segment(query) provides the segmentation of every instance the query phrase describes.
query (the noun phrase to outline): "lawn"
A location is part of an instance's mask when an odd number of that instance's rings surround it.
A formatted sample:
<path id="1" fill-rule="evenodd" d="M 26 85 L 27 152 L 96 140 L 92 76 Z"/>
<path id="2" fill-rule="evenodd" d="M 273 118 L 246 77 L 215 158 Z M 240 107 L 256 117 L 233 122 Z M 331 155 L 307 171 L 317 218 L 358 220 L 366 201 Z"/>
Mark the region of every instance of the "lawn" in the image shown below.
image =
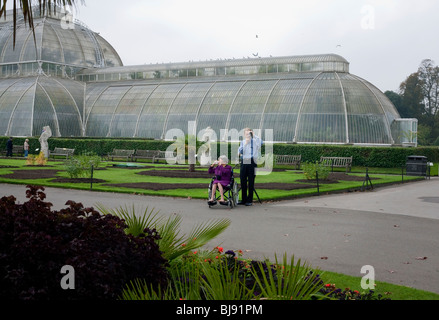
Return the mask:
<path id="1" fill-rule="evenodd" d="M 187 164 L 178 166 L 163 164 L 139 163 L 145 168 L 132 168 L 116 167 L 117 162 L 101 162 L 100 166 L 93 171 L 93 184 L 89 178 L 70 180 L 63 161 L 50 161 L 44 166 L 27 166 L 25 160 L 17 159 L 2 159 L 0 161 L 0 182 L 6 183 L 25 184 L 31 183 L 54 187 L 114 192 L 160 196 L 167 196 L 200 199 L 205 199 L 207 195 L 207 188 L 211 178 L 207 173 L 207 168 L 196 167 L 196 173 L 201 177 L 191 177 L 195 175 L 189 173 Z M 338 192 L 357 191 L 363 187 L 366 174 L 366 168 L 354 167 L 351 173 L 345 174 L 343 169 L 336 170 L 333 181 L 319 181 L 318 189 L 316 181 L 307 181 L 301 170 L 293 170 L 287 167 L 280 167 L 269 174 L 257 176 L 255 185 L 259 197 L 263 201 L 281 200 L 313 195 L 318 193 L 323 194 Z M 369 168 L 369 176 L 374 187 L 421 179 L 418 177 L 402 176 L 399 168 L 386 170 L 374 168 Z M 16 171 L 29 170 L 41 172 L 57 171 L 47 177 L 31 175 L 31 171 L 26 177 L 8 176 Z M 166 172 L 168 176 L 169 172 L 179 172 L 180 177 L 163 176 Z M 239 168 L 235 168 L 234 172 L 239 178 Z M 58 178 L 66 178 L 63 182 Z M 147 174 L 152 171 L 155 175 Z M 157 173 L 158 169 L 163 173 Z"/>

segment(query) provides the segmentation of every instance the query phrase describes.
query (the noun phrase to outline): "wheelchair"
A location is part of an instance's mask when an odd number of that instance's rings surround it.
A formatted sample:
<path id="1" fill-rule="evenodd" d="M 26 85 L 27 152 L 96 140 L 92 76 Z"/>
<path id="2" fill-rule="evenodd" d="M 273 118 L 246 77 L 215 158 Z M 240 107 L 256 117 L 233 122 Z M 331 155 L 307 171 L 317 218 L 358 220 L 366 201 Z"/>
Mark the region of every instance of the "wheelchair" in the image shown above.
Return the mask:
<path id="1" fill-rule="evenodd" d="M 226 186 L 223 187 L 224 193 L 224 199 L 227 204 L 227 208 L 228 207 L 232 208 L 237 206 L 239 199 L 239 193 L 240 189 L 233 175 L 233 168 L 232 170 L 232 174 L 230 183 Z M 215 176 L 212 178 L 208 188 L 208 199 L 211 199 L 212 193 L 213 183 L 216 178 Z M 218 200 L 221 197 L 219 193 L 219 190 L 217 188 L 218 194 L 215 198 L 219 204 Z M 210 208 L 216 205 L 217 204 L 209 204 L 209 208 Z"/>

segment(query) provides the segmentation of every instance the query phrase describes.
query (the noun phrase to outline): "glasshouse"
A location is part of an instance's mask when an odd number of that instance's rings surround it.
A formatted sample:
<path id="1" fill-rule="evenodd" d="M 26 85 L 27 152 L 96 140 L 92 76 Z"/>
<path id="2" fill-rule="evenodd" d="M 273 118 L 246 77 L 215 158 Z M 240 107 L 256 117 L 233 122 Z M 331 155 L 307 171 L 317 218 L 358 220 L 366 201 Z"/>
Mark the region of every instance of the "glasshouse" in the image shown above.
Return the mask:
<path id="1" fill-rule="evenodd" d="M 64 16 L 60 12 L 42 17 L 34 11 L 35 39 L 23 19 L 18 19 L 15 50 L 13 46 L 13 29 L 12 14 L 7 14 L 7 20 L 0 20 L 0 134 L 7 136 L 38 136 L 45 125 L 52 127 L 53 136 L 119 137 L 164 139 L 170 129 L 179 129 L 187 134 L 189 121 L 195 123 L 198 130 L 210 127 L 219 139 L 227 139 L 227 132 L 250 127 L 261 132 L 271 131 L 270 140 L 275 142 L 381 145 L 416 145 L 417 119 L 402 119 L 389 99 L 371 83 L 349 72 L 349 61 L 338 55 L 330 54 L 299 56 L 210 60 L 209 61 L 123 66 L 121 58 L 110 44 L 97 33 L 92 31 L 83 23 L 76 20 L 66 25 Z"/>

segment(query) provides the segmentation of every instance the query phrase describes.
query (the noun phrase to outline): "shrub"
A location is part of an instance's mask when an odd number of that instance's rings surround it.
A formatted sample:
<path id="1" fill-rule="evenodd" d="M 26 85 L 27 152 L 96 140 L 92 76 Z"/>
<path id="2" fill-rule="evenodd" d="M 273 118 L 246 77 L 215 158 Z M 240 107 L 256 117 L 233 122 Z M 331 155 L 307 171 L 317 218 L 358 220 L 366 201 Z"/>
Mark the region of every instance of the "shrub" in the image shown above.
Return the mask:
<path id="1" fill-rule="evenodd" d="M 92 152 L 86 152 L 81 155 L 70 157 L 65 163 L 65 169 L 70 178 L 78 178 L 82 177 L 91 178 L 91 167 L 95 168 L 99 167 L 101 161 L 99 156 Z"/>
<path id="2" fill-rule="evenodd" d="M 44 187 L 28 186 L 26 193 L 29 200 L 22 204 L 16 204 L 13 196 L 0 198 L 0 300 L 16 299 L 33 300 L 99 300 L 116 299 L 125 284 L 136 278 L 142 278 L 154 287 L 166 286 L 167 282 L 166 260 L 162 256 L 156 241 L 159 237 L 155 230 L 145 229 L 143 234 L 136 237 L 125 234 L 126 223 L 121 219 L 112 215 L 103 215 L 91 208 L 84 208 L 82 204 L 67 200 L 68 207 L 59 211 L 51 211 L 52 204 L 45 201 Z M 65 264 L 74 267 L 75 290 L 65 290 L 61 288 L 60 281 L 64 275 L 60 271 Z"/>
<path id="3" fill-rule="evenodd" d="M 222 247 L 216 247 L 212 252 L 194 252 L 185 256 L 181 261 L 173 261 L 170 266 L 170 271 L 171 280 L 166 288 L 161 288 L 157 291 L 152 290 L 143 280 L 137 279 L 126 286 L 121 298 L 125 300 L 174 300 L 178 299 L 189 300 L 252 300 L 256 299 L 291 300 L 309 300 L 317 294 L 323 285 L 318 273 L 306 264 L 299 262 L 295 263 L 293 256 L 289 261 L 285 254 L 282 260 L 271 263 L 264 261 L 246 260 L 238 258 L 235 252 L 230 250 L 225 252 Z"/>
<path id="4" fill-rule="evenodd" d="M 329 171 L 329 167 L 324 166 L 324 165 L 317 162 L 314 163 L 310 162 L 305 162 L 303 166 L 304 173 L 305 177 L 309 180 L 315 180 L 316 178 L 316 172 L 318 173 L 318 177 L 320 180 L 324 180 L 328 178 L 330 172 Z"/>
<path id="5" fill-rule="evenodd" d="M 312 298 L 316 299 L 320 299 L 343 300 L 391 300 L 389 297 L 385 297 L 381 294 L 376 294 L 374 290 L 369 290 L 366 292 L 360 292 L 356 290 L 352 290 L 349 288 L 341 289 L 336 287 L 335 284 L 325 284 L 323 288 L 320 289 L 319 293 Z"/>
<path id="6" fill-rule="evenodd" d="M 43 166 L 47 164 L 47 159 L 42 151 L 37 155 L 35 155 L 29 154 L 26 160 L 26 164 L 29 165 L 35 165 L 35 164 L 39 165 L 43 165 Z"/>

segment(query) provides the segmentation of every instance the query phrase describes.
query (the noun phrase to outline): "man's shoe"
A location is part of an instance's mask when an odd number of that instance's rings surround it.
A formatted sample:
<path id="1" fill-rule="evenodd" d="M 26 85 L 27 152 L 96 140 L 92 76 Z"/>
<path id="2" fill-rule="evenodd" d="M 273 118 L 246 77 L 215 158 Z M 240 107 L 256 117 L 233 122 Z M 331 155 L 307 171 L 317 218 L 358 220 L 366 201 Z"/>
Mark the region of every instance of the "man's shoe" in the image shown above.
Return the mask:
<path id="1" fill-rule="evenodd" d="M 247 203 L 240 201 L 236 204 L 240 205 L 244 205 Z"/>
<path id="2" fill-rule="evenodd" d="M 252 203 L 245 203 L 245 206 L 252 206 Z"/>

